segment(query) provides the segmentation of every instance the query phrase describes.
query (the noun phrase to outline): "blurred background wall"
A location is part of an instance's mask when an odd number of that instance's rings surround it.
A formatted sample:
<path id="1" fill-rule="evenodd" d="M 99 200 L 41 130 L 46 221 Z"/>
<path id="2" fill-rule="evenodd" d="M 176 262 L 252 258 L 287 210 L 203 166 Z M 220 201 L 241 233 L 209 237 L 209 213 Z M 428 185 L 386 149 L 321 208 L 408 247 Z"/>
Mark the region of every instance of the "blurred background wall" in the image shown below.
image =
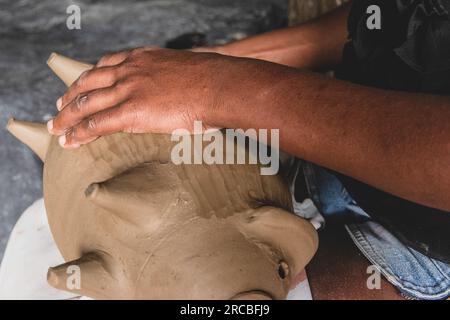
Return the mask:
<path id="1" fill-rule="evenodd" d="M 289 0 L 288 17 L 290 25 L 295 25 L 307 21 L 316 17 L 320 15 L 328 12 L 340 5 L 349 1 L 350 0 Z"/>

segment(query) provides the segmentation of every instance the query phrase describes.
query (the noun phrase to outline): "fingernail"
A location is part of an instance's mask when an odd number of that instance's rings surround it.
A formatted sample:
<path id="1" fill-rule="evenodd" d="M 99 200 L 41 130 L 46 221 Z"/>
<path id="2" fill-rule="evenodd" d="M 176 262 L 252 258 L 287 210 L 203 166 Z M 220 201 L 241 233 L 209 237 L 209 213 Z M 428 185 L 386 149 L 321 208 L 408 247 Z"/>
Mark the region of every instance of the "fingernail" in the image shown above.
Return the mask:
<path id="1" fill-rule="evenodd" d="M 50 134 L 51 132 L 52 134 L 53 126 L 53 119 L 52 119 L 48 121 L 47 124 L 47 128 Z"/>
<path id="2" fill-rule="evenodd" d="M 62 106 L 62 98 L 60 98 L 62 97 L 58 98 L 56 102 L 56 106 L 58 110 L 61 110 Z"/>
<path id="3" fill-rule="evenodd" d="M 63 147 L 65 146 L 66 141 L 66 137 L 67 136 L 63 135 L 59 137 L 58 140 L 60 146 Z"/>

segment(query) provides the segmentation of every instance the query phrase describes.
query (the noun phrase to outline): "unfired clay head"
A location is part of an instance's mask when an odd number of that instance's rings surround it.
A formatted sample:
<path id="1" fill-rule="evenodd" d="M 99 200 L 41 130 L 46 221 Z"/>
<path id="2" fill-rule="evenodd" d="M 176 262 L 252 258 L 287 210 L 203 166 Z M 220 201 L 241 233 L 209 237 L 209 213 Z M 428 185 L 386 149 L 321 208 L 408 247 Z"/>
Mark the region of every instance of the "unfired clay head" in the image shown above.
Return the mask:
<path id="1" fill-rule="evenodd" d="M 294 279 L 311 259 L 317 247 L 317 235 L 310 223 L 291 214 L 291 197 L 286 185 L 280 176 L 261 176 L 259 165 L 175 165 L 170 160 L 170 153 L 174 144 L 169 135 L 120 133 L 107 136 L 74 150 L 62 149 L 55 138 L 48 135 L 45 126 L 11 120 L 8 125 L 10 132 L 27 144 L 44 160 L 44 197 L 49 222 L 56 243 L 67 263 L 49 269 L 48 282 L 57 288 L 99 299 L 222 299 L 241 298 L 284 299 Z M 53 54 L 49 60 L 49 65 L 68 85 L 90 66 Z M 79 288 L 68 278 L 73 274 L 73 264 L 82 272 Z"/>

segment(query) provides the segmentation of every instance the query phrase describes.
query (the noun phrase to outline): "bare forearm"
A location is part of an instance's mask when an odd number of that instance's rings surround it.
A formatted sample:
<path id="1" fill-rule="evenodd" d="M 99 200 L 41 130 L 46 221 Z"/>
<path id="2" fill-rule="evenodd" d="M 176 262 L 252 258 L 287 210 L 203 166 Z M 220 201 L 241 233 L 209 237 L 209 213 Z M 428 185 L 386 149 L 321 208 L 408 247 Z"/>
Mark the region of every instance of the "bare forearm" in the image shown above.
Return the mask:
<path id="1" fill-rule="evenodd" d="M 341 59 L 343 46 L 347 37 L 346 23 L 349 11 L 349 4 L 344 6 L 310 22 L 297 26 L 278 30 L 231 43 L 225 46 L 213 48 L 216 52 L 233 56 L 242 57 L 255 58 L 299 68 L 307 68 L 311 69 L 328 67 L 337 64 Z"/>
<path id="2" fill-rule="evenodd" d="M 413 94 L 381 90 L 360 86 L 310 73 L 286 71 L 288 75 L 272 74 L 266 86 L 258 82 L 262 90 L 253 91 L 247 87 L 247 92 L 258 92 L 255 99 L 250 98 L 244 101 L 233 101 L 233 106 L 246 105 L 246 113 L 244 117 L 242 110 L 230 110 L 223 116 L 221 125 L 226 127 L 255 128 L 271 128 L 280 129 L 280 144 L 282 149 L 301 158 L 314 162 L 360 180 L 388 192 L 421 204 L 450 211 L 450 97 L 419 94 Z"/>
<path id="3" fill-rule="evenodd" d="M 78 147 L 103 135 L 119 132 L 150 132 L 169 133 L 178 128 L 192 128 L 193 120 L 202 120 L 207 127 L 280 129 L 281 148 L 292 154 L 343 173 L 398 196 L 433 207 L 450 210 L 450 97 L 387 91 L 360 86 L 256 59 L 236 58 L 222 55 L 150 48 L 140 48 L 103 57 L 95 67 L 83 75 L 58 101 L 59 114 L 48 123 L 49 132 L 60 136 L 61 145 L 68 148 Z"/>

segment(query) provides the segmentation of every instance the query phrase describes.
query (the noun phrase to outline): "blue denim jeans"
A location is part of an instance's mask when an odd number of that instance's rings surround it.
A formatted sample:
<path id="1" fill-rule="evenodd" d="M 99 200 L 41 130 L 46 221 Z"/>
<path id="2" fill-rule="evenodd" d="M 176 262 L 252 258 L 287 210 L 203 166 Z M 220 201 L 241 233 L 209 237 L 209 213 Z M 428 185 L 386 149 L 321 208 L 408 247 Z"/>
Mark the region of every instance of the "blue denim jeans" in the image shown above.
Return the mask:
<path id="1" fill-rule="evenodd" d="M 407 297 L 417 299 L 444 299 L 450 296 L 450 265 L 430 258 L 403 244 L 387 230 L 373 220 L 359 207 L 336 177 L 328 171 L 311 163 L 302 162 L 302 167 L 310 197 L 320 212 L 326 218 L 340 216 L 348 221 L 345 227 L 353 241 L 360 250 L 371 263 L 376 266 L 383 275 Z"/>

